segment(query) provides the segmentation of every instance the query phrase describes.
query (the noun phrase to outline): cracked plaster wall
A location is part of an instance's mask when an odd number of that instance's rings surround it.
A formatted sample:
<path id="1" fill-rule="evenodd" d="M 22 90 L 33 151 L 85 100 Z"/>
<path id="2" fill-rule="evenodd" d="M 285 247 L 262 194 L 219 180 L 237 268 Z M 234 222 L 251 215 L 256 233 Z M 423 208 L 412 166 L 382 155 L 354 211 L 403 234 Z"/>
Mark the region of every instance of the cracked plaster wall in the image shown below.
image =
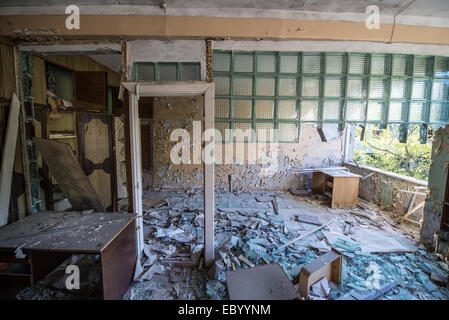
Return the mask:
<path id="1" fill-rule="evenodd" d="M 335 125 L 328 125 L 323 128 L 329 142 L 322 142 L 315 125 L 305 124 L 303 128 L 298 143 L 285 143 L 260 145 L 256 148 L 254 143 L 215 143 L 216 152 L 215 183 L 217 190 L 229 191 L 229 175 L 231 179 L 232 191 L 269 190 L 285 190 L 289 188 L 301 187 L 309 178 L 292 172 L 304 167 L 341 165 L 341 158 L 342 136 Z M 154 178 L 153 187 L 163 189 L 176 189 L 185 190 L 193 188 L 203 188 L 203 164 L 186 164 L 174 165 L 170 159 L 170 151 L 177 142 L 170 141 L 170 134 L 174 129 L 183 128 L 187 130 L 192 138 L 193 120 L 202 121 L 203 97 L 175 97 L 169 98 L 161 97 L 154 100 Z M 261 156 L 267 156 L 271 158 L 271 163 L 277 160 L 277 169 L 267 175 L 262 173 L 264 168 L 268 167 L 270 162 L 265 164 L 248 164 L 248 155 L 255 150 Z M 217 164 L 224 161 L 224 155 L 229 153 L 233 149 L 232 164 Z M 189 155 L 193 159 L 193 147 Z"/>

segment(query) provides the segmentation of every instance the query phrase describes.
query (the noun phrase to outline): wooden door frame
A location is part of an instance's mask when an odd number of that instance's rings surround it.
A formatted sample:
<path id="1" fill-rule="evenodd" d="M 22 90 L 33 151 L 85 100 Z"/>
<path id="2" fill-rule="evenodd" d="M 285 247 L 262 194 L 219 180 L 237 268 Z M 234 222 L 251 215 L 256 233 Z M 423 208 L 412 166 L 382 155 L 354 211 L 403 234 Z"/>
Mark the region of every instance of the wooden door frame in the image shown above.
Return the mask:
<path id="1" fill-rule="evenodd" d="M 139 97 L 182 96 L 204 96 L 204 130 L 210 129 L 214 129 L 214 83 L 210 83 L 205 81 L 195 81 L 189 82 L 177 81 L 175 82 L 122 82 L 121 86 L 129 92 L 130 135 L 131 153 L 131 161 L 133 196 L 132 198 L 134 211 L 137 215 L 137 248 L 139 255 L 142 251 L 144 241 L 143 232 L 142 203 L 142 181 L 141 158 L 141 143 L 139 113 L 138 103 Z M 214 161 L 207 163 L 203 161 L 204 177 L 204 251 L 205 265 L 208 266 L 214 262 L 214 218 L 215 204 L 214 199 L 215 195 L 214 186 Z M 215 142 L 213 137 L 206 145 L 212 144 L 210 148 L 213 155 Z M 124 90 L 120 90 L 121 94 Z"/>

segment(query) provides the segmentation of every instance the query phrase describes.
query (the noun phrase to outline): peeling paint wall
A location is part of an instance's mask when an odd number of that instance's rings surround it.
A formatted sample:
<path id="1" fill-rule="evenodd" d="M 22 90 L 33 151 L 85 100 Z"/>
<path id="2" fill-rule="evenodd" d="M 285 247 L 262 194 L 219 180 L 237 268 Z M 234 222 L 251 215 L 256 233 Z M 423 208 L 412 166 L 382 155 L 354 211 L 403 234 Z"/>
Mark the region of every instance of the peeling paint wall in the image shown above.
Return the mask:
<path id="1" fill-rule="evenodd" d="M 360 179 L 359 186 L 359 197 L 368 201 L 372 201 L 376 203 L 387 210 L 393 211 L 394 216 L 399 218 L 405 214 L 409 208 L 413 194 L 402 192 L 399 190 L 407 190 L 411 191 L 418 186 L 420 192 L 425 193 L 427 189 L 427 185 L 426 181 L 403 176 L 377 169 L 375 171 L 363 166 L 358 167 L 350 164 L 344 164 L 352 172 L 360 175 L 363 177 L 370 175 L 365 179 Z M 414 222 L 419 222 L 423 214 L 423 210 L 419 209 L 408 218 Z M 426 198 L 422 195 L 416 195 L 413 207 L 417 205 Z"/>
<path id="2" fill-rule="evenodd" d="M 421 231 L 421 240 L 428 245 L 433 246 L 435 241 L 434 237 L 440 229 L 443 209 L 444 198 L 446 190 L 446 183 L 448 171 L 449 157 L 449 125 L 444 128 L 440 128 L 435 132 L 433 140 L 431 162 L 429 173 L 429 188 L 430 192 L 429 196 L 426 200 L 426 204 L 424 210 L 424 219 Z M 446 255 L 447 255 L 447 249 L 448 237 L 447 232 L 440 232 L 439 251 Z M 446 246 L 446 250 L 442 249 Z"/>
<path id="3" fill-rule="evenodd" d="M 215 172 L 216 180 L 215 184 L 217 190 L 227 191 L 274 190 L 283 190 L 301 187 L 308 182 L 309 177 L 293 173 L 302 167 L 321 166 L 332 166 L 341 164 L 341 156 L 342 136 L 336 125 L 328 125 L 323 128 L 327 138 L 328 142 L 322 142 L 315 125 L 308 124 L 303 126 L 301 135 L 298 143 L 286 143 L 259 145 L 255 147 L 253 143 L 216 143 L 216 168 Z M 192 141 L 193 121 L 202 121 L 203 97 L 161 97 L 154 100 L 154 178 L 153 187 L 163 189 L 179 189 L 184 190 L 203 187 L 203 164 L 186 164 L 174 165 L 170 159 L 170 151 L 177 141 L 170 141 L 170 135 L 173 130 L 180 128 L 186 129 L 189 133 Z M 249 164 L 248 159 L 249 151 L 257 150 L 258 158 L 265 156 L 270 157 L 271 161 L 266 164 Z M 225 154 L 229 155 L 232 149 L 233 155 L 231 164 L 225 164 Z M 268 167 L 270 163 L 274 163 L 275 170 L 271 173 L 264 172 L 264 168 Z M 193 147 L 190 151 L 190 159 L 193 159 Z"/>
<path id="4" fill-rule="evenodd" d="M 177 142 L 175 141 L 170 141 L 170 136 L 173 130 L 178 129 L 186 129 L 192 137 L 193 129 L 193 121 L 203 121 L 203 97 L 161 97 L 155 98 L 153 106 L 154 110 L 154 135 L 153 139 L 154 155 L 154 174 L 153 187 L 165 189 L 183 189 L 198 188 L 203 186 L 203 168 L 202 164 L 183 164 L 177 165 L 172 163 L 170 159 L 170 152 Z M 193 153 L 191 149 L 190 156 L 191 160 Z"/>
<path id="5" fill-rule="evenodd" d="M 342 135 L 338 130 L 337 125 L 327 125 L 323 127 L 328 142 L 322 142 L 315 125 L 309 124 L 303 124 L 298 143 L 284 143 L 260 145 L 250 143 L 216 144 L 216 161 L 224 162 L 225 155 L 234 150 L 234 156 L 232 164 L 223 164 L 216 167 L 216 188 L 223 191 L 278 190 L 286 190 L 290 188 L 301 188 L 306 184 L 310 184 L 310 176 L 297 174 L 293 172 L 305 167 L 333 166 L 340 165 L 342 160 Z M 271 159 L 267 164 L 248 164 L 248 150 L 257 150 L 257 159 Z M 267 170 L 271 165 L 273 172 Z M 229 175 L 231 183 L 229 187 Z"/>

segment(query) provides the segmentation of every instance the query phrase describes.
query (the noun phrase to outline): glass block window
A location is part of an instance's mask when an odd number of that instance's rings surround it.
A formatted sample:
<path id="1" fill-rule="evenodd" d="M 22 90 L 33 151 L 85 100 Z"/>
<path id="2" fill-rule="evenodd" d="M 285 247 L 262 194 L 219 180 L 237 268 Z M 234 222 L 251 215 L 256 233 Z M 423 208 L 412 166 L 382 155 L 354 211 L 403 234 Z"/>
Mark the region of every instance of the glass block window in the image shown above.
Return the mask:
<path id="1" fill-rule="evenodd" d="M 201 68 L 199 62 L 183 62 L 179 63 L 163 62 L 135 62 L 133 66 L 134 78 L 135 81 L 197 81 L 201 80 Z M 223 61 L 214 60 L 215 64 L 214 67 L 221 70 L 230 70 L 226 67 L 231 63 L 226 61 L 227 57 L 222 55 Z M 224 85 L 225 80 L 222 84 Z"/>
<path id="2" fill-rule="evenodd" d="M 417 123 L 440 124 L 449 122 L 449 57 L 378 53 L 312 52 L 264 52 L 242 51 L 214 51 L 212 65 L 216 96 L 216 123 L 223 123 L 220 128 L 236 128 L 244 126 L 256 130 L 255 139 L 264 139 L 276 139 L 280 142 L 293 142 L 297 141 L 302 123 L 337 123 L 343 125 L 347 123 L 373 123 L 377 124 L 400 123 Z M 261 128 L 270 128 L 277 129 L 277 136 L 262 136 Z M 194 70 L 187 71 L 183 74 L 194 74 Z M 148 67 L 147 73 L 157 72 Z"/>

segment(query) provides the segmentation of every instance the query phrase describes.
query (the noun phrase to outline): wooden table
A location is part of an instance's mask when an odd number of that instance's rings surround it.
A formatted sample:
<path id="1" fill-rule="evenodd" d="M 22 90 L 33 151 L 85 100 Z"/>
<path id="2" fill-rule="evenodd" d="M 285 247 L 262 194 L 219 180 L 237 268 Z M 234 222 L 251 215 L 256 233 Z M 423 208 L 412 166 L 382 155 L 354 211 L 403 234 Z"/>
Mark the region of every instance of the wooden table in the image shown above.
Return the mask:
<path id="1" fill-rule="evenodd" d="M 327 190 L 332 190 L 332 208 L 354 208 L 357 204 L 359 180 L 361 176 L 342 169 L 333 170 L 320 169 L 313 173 L 312 182 L 312 192 L 323 194 Z"/>
<path id="2" fill-rule="evenodd" d="M 0 262 L 5 262 L 13 264 L 10 269 L 0 274 L 0 289 L 12 283 L 17 285 L 30 286 L 36 283 L 53 270 L 73 254 L 100 254 L 102 277 L 103 299 L 121 299 L 128 288 L 133 276 L 137 257 L 136 252 L 136 232 L 135 215 L 126 213 L 94 213 L 84 214 L 77 212 L 41 212 L 27 217 L 12 224 L 0 228 Z M 16 257 L 15 250 L 19 247 L 27 257 L 21 258 Z"/>

